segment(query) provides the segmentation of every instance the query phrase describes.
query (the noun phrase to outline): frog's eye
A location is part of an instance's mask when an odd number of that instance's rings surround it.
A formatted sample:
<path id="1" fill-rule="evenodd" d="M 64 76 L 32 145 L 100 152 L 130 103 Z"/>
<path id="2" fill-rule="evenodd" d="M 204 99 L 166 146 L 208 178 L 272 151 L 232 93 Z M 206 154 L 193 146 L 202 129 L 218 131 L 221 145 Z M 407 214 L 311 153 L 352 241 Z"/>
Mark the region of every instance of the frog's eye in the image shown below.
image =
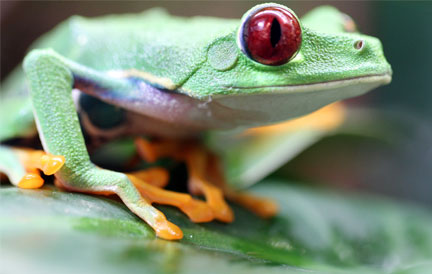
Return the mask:
<path id="1" fill-rule="evenodd" d="M 289 10 L 280 6 L 266 6 L 250 11 L 244 18 L 239 33 L 238 41 L 242 51 L 252 59 L 262 64 L 274 66 L 283 65 L 295 57 L 299 50 L 301 45 L 301 27 L 299 22 L 295 15 Z"/>

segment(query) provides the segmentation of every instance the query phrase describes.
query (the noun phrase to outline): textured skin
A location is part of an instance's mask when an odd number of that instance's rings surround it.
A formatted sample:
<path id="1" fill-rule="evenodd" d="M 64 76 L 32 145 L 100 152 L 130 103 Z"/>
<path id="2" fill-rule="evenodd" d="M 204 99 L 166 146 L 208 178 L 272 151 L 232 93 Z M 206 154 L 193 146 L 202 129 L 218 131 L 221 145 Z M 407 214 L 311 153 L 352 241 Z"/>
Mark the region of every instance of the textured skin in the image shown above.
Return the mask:
<path id="1" fill-rule="evenodd" d="M 219 37 L 227 35 L 235 30 L 238 20 L 231 20 L 211 18 L 183 18 L 171 16 L 162 9 L 152 9 L 140 14 L 112 15 L 92 19 L 76 16 L 72 17 L 60 25 L 36 44 L 36 48 L 52 47 L 58 53 L 80 64 L 99 71 L 136 69 L 147 72 L 156 77 L 169 79 L 175 89 L 186 81 L 199 67 L 206 59 L 206 49 L 213 41 Z M 106 29 L 110 29 L 110 35 L 107 35 Z M 59 42 L 52 46 L 52 40 Z"/>

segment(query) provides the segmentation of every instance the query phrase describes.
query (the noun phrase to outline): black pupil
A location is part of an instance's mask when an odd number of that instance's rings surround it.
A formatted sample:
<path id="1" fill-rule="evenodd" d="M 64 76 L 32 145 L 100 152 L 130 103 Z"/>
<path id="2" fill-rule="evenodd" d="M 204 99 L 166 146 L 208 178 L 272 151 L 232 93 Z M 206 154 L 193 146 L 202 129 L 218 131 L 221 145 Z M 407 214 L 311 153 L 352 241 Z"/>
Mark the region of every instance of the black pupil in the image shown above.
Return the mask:
<path id="1" fill-rule="evenodd" d="M 281 38 L 281 27 L 277 19 L 275 17 L 272 22 L 271 31 L 271 36 L 270 38 L 272 46 L 275 47 L 280 40 Z"/>

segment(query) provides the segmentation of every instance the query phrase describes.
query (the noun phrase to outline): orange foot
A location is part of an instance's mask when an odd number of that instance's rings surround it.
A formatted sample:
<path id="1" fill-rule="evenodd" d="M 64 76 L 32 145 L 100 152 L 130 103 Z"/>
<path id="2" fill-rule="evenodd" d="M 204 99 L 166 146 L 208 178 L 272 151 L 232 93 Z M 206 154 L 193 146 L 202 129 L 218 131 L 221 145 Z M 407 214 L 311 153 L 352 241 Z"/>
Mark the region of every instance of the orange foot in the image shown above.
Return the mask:
<path id="1" fill-rule="evenodd" d="M 65 163 L 65 158 L 60 155 L 52 155 L 40 150 L 20 149 L 14 149 L 19 159 L 23 165 L 27 173 L 20 181 L 17 187 L 31 189 L 43 187 L 44 181 L 40 174 L 39 169 L 46 175 L 52 175 L 58 171 Z"/>
<path id="2" fill-rule="evenodd" d="M 190 192 L 198 195 L 203 194 L 206 200 L 206 205 L 212 210 L 214 218 L 220 221 L 228 223 L 234 221 L 234 215 L 232 210 L 226 202 L 224 198 L 225 197 L 244 206 L 261 217 L 269 217 L 273 216 L 277 213 L 278 207 L 272 200 L 257 197 L 244 192 L 240 193 L 229 188 L 224 179 L 222 170 L 219 167 L 219 161 L 206 150 L 197 144 L 191 143 L 169 142 L 151 143 L 143 139 L 137 139 L 135 143 L 137 147 L 137 151 L 141 158 L 148 161 L 154 161 L 161 157 L 171 157 L 175 159 L 186 163 L 189 175 L 189 179 L 188 183 Z M 198 203 L 190 204 L 183 205 L 181 209 L 189 216 L 191 211 L 190 206 L 196 207 Z M 189 214 L 184 211 L 187 207 Z M 176 200 L 181 200 L 179 195 Z M 154 196 L 153 201 L 156 201 Z"/>
<path id="3" fill-rule="evenodd" d="M 178 193 L 171 191 L 165 190 L 146 182 L 141 178 L 150 177 L 159 184 L 161 180 L 154 180 L 155 170 L 151 170 L 138 171 L 141 179 L 129 173 L 128 177 L 144 198 L 151 203 L 155 203 L 174 206 L 178 208 L 183 212 L 194 222 L 208 222 L 214 219 L 214 216 L 212 210 L 205 202 L 194 199 L 188 194 Z"/>

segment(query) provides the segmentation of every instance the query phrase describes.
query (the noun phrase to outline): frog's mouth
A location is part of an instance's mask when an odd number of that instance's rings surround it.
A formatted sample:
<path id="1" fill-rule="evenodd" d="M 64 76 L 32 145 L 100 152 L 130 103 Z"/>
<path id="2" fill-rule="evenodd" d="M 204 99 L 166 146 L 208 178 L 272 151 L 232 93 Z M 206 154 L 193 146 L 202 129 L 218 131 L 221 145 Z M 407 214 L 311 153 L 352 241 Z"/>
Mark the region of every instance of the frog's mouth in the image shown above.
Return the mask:
<path id="1" fill-rule="evenodd" d="M 382 82 L 381 85 L 387 84 L 391 82 L 391 73 L 384 73 L 382 74 L 376 74 L 363 76 L 330 81 L 304 84 L 278 85 L 267 85 L 250 87 L 242 86 L 224 86 L 225 89 L 230 90 L 238 91 L 240 93 L 237 95 L 244 95 L 240 92 L 248 89 L 248 92 L 243 94 L 247 95 L 255 90 L 261 90 L 259 93 L 264 94 L 273 93 L 281 93 L 306 92 L 315 91 L 339 87 L 339 86 L 356 85 L 357 83 L 372 82 Z"/>

